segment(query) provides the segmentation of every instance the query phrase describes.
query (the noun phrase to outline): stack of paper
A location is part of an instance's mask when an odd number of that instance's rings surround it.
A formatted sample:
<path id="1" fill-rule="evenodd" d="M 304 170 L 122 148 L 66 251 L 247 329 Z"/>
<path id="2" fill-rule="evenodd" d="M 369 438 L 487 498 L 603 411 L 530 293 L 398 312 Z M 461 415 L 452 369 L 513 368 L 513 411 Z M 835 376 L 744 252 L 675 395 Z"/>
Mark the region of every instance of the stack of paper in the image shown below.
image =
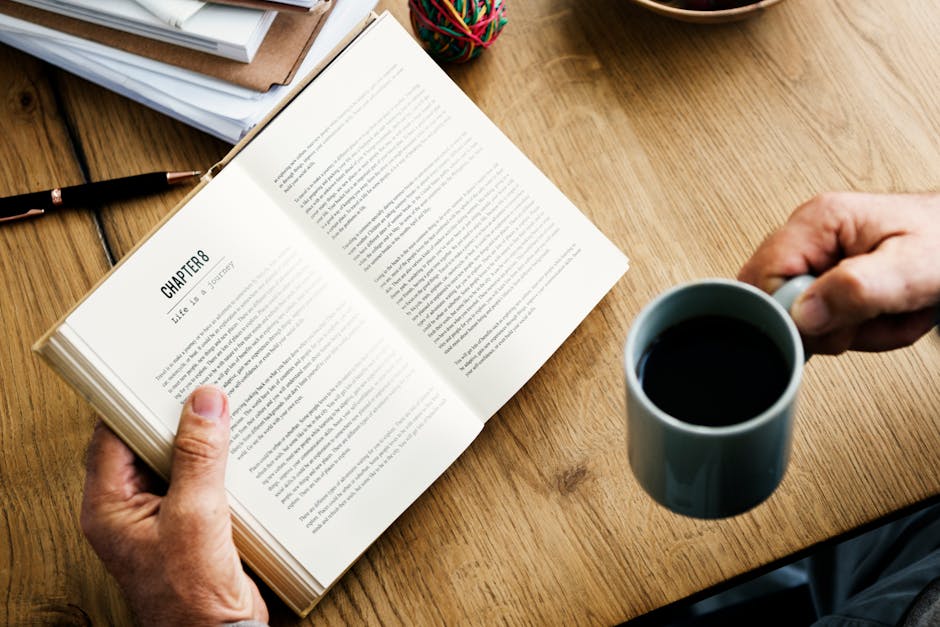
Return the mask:
<path id="1" fill-rule="evenodd" d="M 158 9 L 165 0 L 156 0 L 147 8 L 133 0 L 15 0 L 20 3 L 133 34 L 213 54 L 243 62 L 251 61 L 277 14 L 273 11 L 262 11 L 231 6 L 198 3 L 186 3 L 193 8 L 182 14 L 167 11 L 174 3 L 169 3 L 160 10 Z M 150 10 L 157 9 L 159 15 Z M 167 22 L 171 19 L 176 25 Z"/>
<path id="2" fill-rule="evenodd" d="M 222 139 L 234 144 L 269 113 L 352 29 L 368 17 L 377 0 L 336 0 L 336 3 L 291 80 L 286 85 L 276 85 L 265 91 L 250 89 L 231 82 L 131 53 L 0 13 L 0 42 L 8 44 Z M 0 7 L 4 12 L 10 7 Z"/>

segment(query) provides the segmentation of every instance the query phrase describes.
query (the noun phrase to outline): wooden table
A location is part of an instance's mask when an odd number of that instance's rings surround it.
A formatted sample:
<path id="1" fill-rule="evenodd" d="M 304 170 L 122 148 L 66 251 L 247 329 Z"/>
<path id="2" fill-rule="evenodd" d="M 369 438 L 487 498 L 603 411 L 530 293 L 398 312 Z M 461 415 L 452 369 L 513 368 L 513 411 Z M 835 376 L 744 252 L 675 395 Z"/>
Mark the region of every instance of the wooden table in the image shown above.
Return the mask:
<path id="1" fill-rule="evenodd" d="M 677 517 L 650 502 L 631 476 L 626 458 L 621 346 L 632 318 L 655 294 L 680 281 L 703 276 L 732 276 L 759 241 L 799 203 L 822 189 L 889 191 L 940 189 L 940 0 L 788 0 L 747 23 L 707 27 L 671 22 L 620 0 L 509 0 L 510 23 L 496 46 L 472 64 L 448 70 L 468 94 L 632 260 L 632 269 L 534 378 L 500 412 L 462 458 L 372 547 L 311 615 L 311 624 L 464 623 L 610 624 L 636 616 L 785 557 L 940 493 L 940 339 L 935 335 L 894 354 L 814 358 L 807 367 L 789 472 L 775 495 L 751 513 L 729 520 L 702 522 Z M 92 410 L 31 354 L 30 345 L 180 199 L 183 189 L 163 196 L 53 215 L 0 228 L 0 505 L 0 623 L 122 623 L 130 619 L 120 593 L 82 537 L 77 524 L 85 445 L 95 419 Z M 165 168 L 206 168 L 226 152 L 227 145 L 6 47 L 0 47 L 0 195 Z M 273 624 L 296 621 L 277 599 L 268 594 Z M 407 21 L 405 0 L 385 0 L 392 13 Z"/>

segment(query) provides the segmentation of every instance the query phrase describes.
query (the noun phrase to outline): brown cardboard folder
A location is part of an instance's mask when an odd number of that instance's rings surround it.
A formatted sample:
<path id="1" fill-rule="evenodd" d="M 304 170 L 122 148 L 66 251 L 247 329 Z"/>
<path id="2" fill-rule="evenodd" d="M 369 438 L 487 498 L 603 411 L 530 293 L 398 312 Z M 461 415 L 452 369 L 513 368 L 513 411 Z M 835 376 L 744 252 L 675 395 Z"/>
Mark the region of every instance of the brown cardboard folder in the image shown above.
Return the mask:
<path id="1" fill-rule="evenodd" d="M 142 37 L 6 0 L 0 2 L 0 12 L 54 30 L 97 42 L 111 47 L 221 79 L 231 83 L 259 91 L 267 91 L 274 85 L 287 84 L 291 80 L 323 25 L 332 6 L 332 1 L 320 2 L 312 12 L 283 12 L 278 14 L 251 63 L 244 63 Z"/>
<path id="2" fill-rule="evenodd" d="M 209 2 L 217 4 L 225 4 L 250 8 L 283 11 L 296 11 L 303 12 L 320 10 L 320 4 L 318 3 L 309 8 L 277 1 L 278 0 L 208 0 Z"/>

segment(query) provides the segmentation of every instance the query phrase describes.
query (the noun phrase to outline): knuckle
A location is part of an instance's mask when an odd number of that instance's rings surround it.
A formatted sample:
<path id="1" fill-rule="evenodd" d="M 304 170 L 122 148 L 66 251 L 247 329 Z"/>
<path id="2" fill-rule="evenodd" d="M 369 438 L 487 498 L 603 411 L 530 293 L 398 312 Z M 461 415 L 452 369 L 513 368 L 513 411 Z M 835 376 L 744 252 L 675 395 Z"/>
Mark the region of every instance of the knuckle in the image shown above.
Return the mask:
<path id="1" fill-rule="evenodd" d="M 836 192 L 823 192 L 815 195 L 796 209 L 795 214 L 802 216 L 811 215 L 819 213 L 827 213 L 831 211 L 836 201 Z"/>
<path id="2" fill-rule="evenodd" d="M 847 200 L 848 193 L 844 192 L 821 192 L 813 197 L 796 210 L 796 215 L 809 222 L 831 232 L 835 232 L 843 221 L 842 218 L 846 207 L 850 204 Z"/>
<path id="3" fill-rule="evenodd" d="M 198 434 L 184 434 L 177 435 L 174 444 L 174 457 L 183 459 L 187 462 L 197 464 L 213 464 L 221 457 L 221 440 L 210 435 Z"/>
<path id="4" fill-rule="evenodd" d="M 863 314 L 868 314 L 873 300 L 872 290 L 866 276 L 857 260 L 853 258 L 848 258 L 839 262 L 837 278 L 838 297 L 843 302 L 853 311 Z"/>
<path id="5" fill-rule="evenodd" d="M 814 198 L 812 202 L 823 209 L 831 211 L 837 209 L 842 203 L 845 194 L 841 192 L 826 191 L 817 194 Z"/>

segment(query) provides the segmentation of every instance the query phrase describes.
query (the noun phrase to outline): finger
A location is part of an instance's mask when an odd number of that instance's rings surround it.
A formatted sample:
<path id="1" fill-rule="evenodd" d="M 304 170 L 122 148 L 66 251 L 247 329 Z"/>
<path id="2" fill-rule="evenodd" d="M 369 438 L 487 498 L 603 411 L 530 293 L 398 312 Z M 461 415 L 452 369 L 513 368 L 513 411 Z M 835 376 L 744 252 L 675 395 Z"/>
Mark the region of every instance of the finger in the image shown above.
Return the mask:
<path id="1" fill-rule="evenodd" d="M 147 517 L 156 508 L 156 497 L 143 493 L 143 479 L 134 454 L 109 428 L 99 421 L 96 425 L 86 455 L 86 476 L 80 516 L 80 524 L 84 534 L 103 558 L 114 555 L 116 551 L 115 521 L 139 520 Z"/>
<path id="2" fill-rule="evenodd" d="M 97 421 L 86 455 L 85 498 L 93 503 L 109 500 L 120 501 L 127 500 L 141 489 L 135 455 L 103 422 Z"/>
<path id="3" fill-rule="evenodd" d="M 821 274 L 833 267 L 843 258 L 871 252 L 892 237 L 906 234 L 909 227 L 903 227 L 896 210 L 898 205 L 910 201 L 909 197 L 898 195 L 840 192 L 820 194 L 797 208 L 783 226 L 765 240 L 741 269 L 738 279 L 752 284 L 768 292 L 776 291 L 788 278 L 802 274 Z"/>
<path id="4" fill-rule="evenodd" d="M 807 354 L 830 355 L 838 355 L 850 349 L 855 341 L 857 330 L 854 326 L 850 328 L 844 328 L 818 336 L 803 336 L 803 340 L 804 348 Z"/>
<path id="5" fill-rule="evenodd" d="M 816 274 L 836 264 L 840 256 L 838 237 L 844 217 L 836 208 L 838 204 L 832 198 L 840 195 L 827 194 L 816 197 L 796 209 L 786 223 L 776 231 L 767 237 L 741 269 L 738 275 L 739 280 L 752 284 L 769 293 L 775 292 L 788 278 L 804 274 Z"/>
<path id="6" fill-rule="evenodd" d="M 924 307 L 935 297 L 930 289 L 922 289 L 922 284 L 913 275 L 910 261 L 904 251 L 889 244 L 871 253 L 844 259 L 834 268 L 822 274 L 795 303 L 791 312 L 799 330 L 806 335 L 821 335 L 837 329 L 858 325 L 881 315 L 903 313 Z"/>
<path id="7" fill-rule="evenodd" d="M 933 306 L 911 313 L 879 317 L 862 325 L 859 329 L 850 349 L 861 351 L 885 351 L 909 346 L 926 334 L 937 324 L 937 309 Z"/>
<path id="8" fill-rule="evenodd" d="M 186 505 L 186 509 L 201 507 L 217 508 L 225 499 L 224 481 L 229 441 L 230 417 L 227 396 L 220 390 L 212 386 L 202 386 L 192 393 L 183 408 L 174 444 L 170 481 L 167 497 Z"/>

